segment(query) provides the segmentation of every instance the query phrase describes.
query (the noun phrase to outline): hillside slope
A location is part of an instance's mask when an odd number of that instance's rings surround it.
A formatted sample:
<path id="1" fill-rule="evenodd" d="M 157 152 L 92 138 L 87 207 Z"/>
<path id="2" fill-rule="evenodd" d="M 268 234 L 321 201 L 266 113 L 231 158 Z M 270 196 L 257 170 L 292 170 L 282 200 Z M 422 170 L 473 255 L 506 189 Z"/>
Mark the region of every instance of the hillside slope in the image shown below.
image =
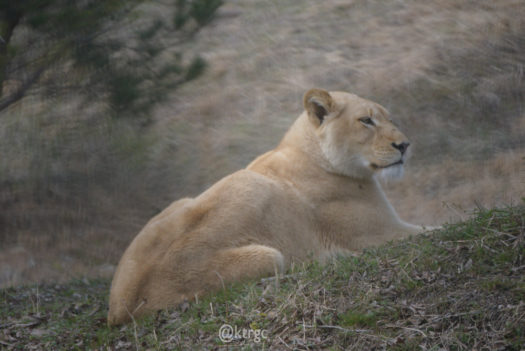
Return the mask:
<path id="1" fill-rule="evenodd" d="M 194 36 L 192 42 L 180 49 L 188 59 L 195 53 L 203 54 L 209 65 L 205 75 L 176 91 L 151 117 L 151 124 L 135 130 L 125 121 L 112 121 L 108 117 L 74 105 L 70 99 L 27 99 L 1 117 L 0 132 L 0 287 L 46 281 L 65 282 L 75 277 L 110 277 L 125 248 L 147 220 L 178 198 L 196 195 L 226 175 L 246 166 L 253 158 L 275 147 L 302 109 L 301 97 L 311 87 L 352 92 L 386 106 L 411 142 L 411 156 L 403 181 L 384 186 L 399 216 L 410 223 L 433 225 L 467 219 L 469 211 L 479 205 L 489 208 L 518 202 L 525 192 L 525 79 L 523 61 L 525 54 L 525 2 L 521 0 L 360 1 L 344 0 L 319 1 L 229 0 L 222 5 L 215 20 Z M 162 8 L 164 1 L 155 1 Z"/>
<path id="2" fill-rule="evenodd" d="M 230 287 L 219 293 L 194 303 L 185 303 L 174 310 L 165 311 L 130 325 L 111 329 L 106 326 L 108 280 L 76 281 L 67 284 L 32 286 L 0 290 L 0 348 L 8 350 L 84 350 L 106 350 L 223 349 L 227 343 L 232 349 L 287 349 L 374 350 L 378 349 L 401 350 L 522 350 L 525 340 L 525 206 L 502 209 L 479 210 L 475 217 L 465 222 L 447 226 L 441 231 L 419 235 L 410 239 L 367 250 L 359 257 L 338 258 L 325 266 L 314 263 L 295 267 L 282 277 L 264 279 Z M 225 323 L 238 331 L 237 336 L 225 333 L 221 342 L 219 331 Z"/>

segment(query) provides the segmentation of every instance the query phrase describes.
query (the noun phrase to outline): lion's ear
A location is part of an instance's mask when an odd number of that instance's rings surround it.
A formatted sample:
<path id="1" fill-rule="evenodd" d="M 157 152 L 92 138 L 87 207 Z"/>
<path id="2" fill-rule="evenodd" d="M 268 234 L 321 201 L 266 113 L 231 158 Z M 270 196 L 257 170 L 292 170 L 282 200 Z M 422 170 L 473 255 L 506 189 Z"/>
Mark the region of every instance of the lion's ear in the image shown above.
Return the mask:
<path id="1" fill-rule="evenodd" d="M 322 124 L 326 116 L 331 113 L 334 109 L 334 103 L 332 98 L 328 92 L 324 90 L 320 89 L 311 89 L 306 92 L 303 98 L 303 102 L 305 110 L 306 110 L 311 121 L 318 126 Z"/>

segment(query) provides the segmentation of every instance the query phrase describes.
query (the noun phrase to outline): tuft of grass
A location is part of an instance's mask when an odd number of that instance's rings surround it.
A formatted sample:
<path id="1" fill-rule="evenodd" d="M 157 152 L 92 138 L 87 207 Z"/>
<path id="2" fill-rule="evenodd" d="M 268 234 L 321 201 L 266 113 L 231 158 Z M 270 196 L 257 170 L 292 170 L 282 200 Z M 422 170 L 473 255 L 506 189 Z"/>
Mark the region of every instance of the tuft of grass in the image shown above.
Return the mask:
<path id="1" fill-rule="evenodd" d="M 362 312 L 350 310 L 338 316 L 339 318 L 339 325 L 343 326 L 358 327 L 375 327 L 378 318 L 375 313 L 369 311 L 367 312 Z"/>
<path id="2" fill-rule="evenodd" d="M 106 280 L 76 280 L 66 284 L 31 286 L 4 289 L 0 291 L 0 347 L 7 350 L 40 349 L 69 350 L 73 349 L 152 350 L 183 350 L 196 348 L 217 349 L 225 347 L 242 350 L 261 349 L 329 349 L 452 350 L 491 349 L 520 350 L 525 343 L 524 319 L 525 315 L 525 205 L 498 209 L 480 210 L 468 221 L 446 226 L 442 230 L 415 236 L 407 240 L 367 249 L 359 257 L 337 257 L 325 264 L 314 262 L 294 265 L 284 276 L 234 284 L 215 294 L 156 314 L 122 327 L 110 328 L 106 326 L 107 297 L 110 283 Z M 246 333 L 227 344 L 219 338 L 219 330 L 225 323 Z M 263 330 L 266 337 L 254 337 Z"/>

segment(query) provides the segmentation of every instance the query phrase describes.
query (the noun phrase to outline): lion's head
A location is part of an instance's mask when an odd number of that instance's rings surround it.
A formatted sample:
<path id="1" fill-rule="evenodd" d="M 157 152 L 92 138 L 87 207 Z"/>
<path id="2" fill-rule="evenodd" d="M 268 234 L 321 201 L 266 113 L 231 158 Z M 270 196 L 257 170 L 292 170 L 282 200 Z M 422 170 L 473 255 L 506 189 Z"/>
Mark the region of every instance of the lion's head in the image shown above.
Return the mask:
<path id="1" fill-rule="evenodd" d="M 407 138 L 393 123 L 387 110 L 378 104 L 349 93 L 341 92 L 329 92 L 319 89 L 311 89 L 304 96 L 303 102 L 310 121 L 313 125 L 322 153 L 332 168 L 331 171 L 349 176 L 360 178 L 369 177 L 378 172 L 388 176 L 399 177 L 403 172 L 403 165 L 406 160 L 408 148 L 410 144 Z"/>

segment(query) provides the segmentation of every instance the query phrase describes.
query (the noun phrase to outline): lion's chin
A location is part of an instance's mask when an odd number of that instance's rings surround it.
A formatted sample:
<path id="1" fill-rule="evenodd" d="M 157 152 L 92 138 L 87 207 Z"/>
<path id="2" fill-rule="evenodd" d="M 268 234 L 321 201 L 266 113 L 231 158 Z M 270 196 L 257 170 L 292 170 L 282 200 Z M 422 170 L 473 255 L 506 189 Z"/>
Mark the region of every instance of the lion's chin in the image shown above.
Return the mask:
<path id="1" fill-rule="evenodd" d="M 404 174 L 404 169 L 403 164 L 397 164 L 389 167 L 383 168 L 379 171 L 379 175 L 385 182 L 398 180 L 402 178 Z"/>

